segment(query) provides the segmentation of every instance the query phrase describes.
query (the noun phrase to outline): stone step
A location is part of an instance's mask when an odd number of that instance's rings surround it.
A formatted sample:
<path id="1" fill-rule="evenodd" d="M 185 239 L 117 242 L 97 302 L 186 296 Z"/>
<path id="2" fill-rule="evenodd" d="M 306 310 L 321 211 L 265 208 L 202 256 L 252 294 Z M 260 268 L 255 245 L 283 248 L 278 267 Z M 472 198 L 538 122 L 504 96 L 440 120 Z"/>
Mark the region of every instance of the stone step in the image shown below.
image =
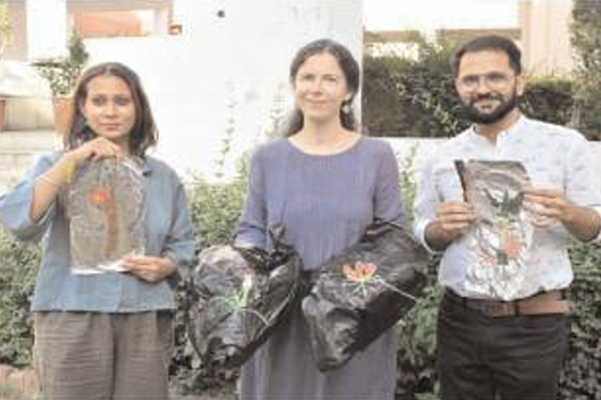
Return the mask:
<path id="1" fill-rule="evenodd" d="M 54 130 L 22 130 L 20 131 L 4 131 L 0 132 L 0 155 L 5 154 L 41 152 L 49 151 L 55 149 L 60 148 L 61 144 L 60 136 Z"/>
<path id="2" fill-rule="evenodd" d="M 18 369 L 8 365 L 0 365 L 0 399 L 35 399 L 40 397 L 39 388 L 35 371 L 31 368 Z"/>
<path id="3" fill-rule="evenodd" d="M 53 130 L 35 130 L 31 131 L 6 131 L 0 132 L 0 195 L 14 185 L 31 166 L 36 157 L 44 153 L 61 148 L 61 141 L 58 135 Z"/>
<path id="4" fill-rule="evenodd" d="M 44 129 L 52 129 L 54 125 L 54 113 L 51 98 L 36 98 L 31 97 L 27 98 L 6 98 L 4 130 L 11 131 L 35 130 Z"/>

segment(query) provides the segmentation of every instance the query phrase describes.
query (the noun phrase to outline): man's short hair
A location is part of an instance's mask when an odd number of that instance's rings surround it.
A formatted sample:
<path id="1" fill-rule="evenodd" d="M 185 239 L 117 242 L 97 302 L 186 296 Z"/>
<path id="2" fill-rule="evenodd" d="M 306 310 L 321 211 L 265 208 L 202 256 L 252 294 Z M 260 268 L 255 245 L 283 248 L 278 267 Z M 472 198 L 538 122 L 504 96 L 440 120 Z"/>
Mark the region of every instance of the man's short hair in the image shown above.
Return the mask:
<path id="1" fill-rule="evenodd" d="M 462 57 L 467 53 L 479 52 L 487 50 L 498 51 L 506 53 L 509 59 L 509 64 L 513 71 L 518 75 L 520 75 L 522 70 L 521 61 L 521 51 L 511 39 L 497 35 L 486 35 L 477 37 L 462 44 L 456 49 L 451 58 L 451 66 L 454 76 L 457 77 L 459 72 L 459 67 Z"/>

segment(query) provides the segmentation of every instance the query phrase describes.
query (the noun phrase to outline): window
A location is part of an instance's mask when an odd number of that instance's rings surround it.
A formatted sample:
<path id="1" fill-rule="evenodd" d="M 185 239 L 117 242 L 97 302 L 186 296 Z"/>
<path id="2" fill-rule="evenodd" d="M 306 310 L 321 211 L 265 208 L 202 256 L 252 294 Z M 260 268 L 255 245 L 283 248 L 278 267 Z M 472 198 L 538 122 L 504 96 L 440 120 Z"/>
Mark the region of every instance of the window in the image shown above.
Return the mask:
<path id="1" fill-rule="evenodd" d="M 89 2 L 91 3 L 76 2 L 68 3 L 68 9 L 71 27 L 77 31 L 83 38 L 135 37 L 169 35 L 170 30 L 172 11 L 172 2 L 160 0 L 138 4 L 123 1 Z"/>

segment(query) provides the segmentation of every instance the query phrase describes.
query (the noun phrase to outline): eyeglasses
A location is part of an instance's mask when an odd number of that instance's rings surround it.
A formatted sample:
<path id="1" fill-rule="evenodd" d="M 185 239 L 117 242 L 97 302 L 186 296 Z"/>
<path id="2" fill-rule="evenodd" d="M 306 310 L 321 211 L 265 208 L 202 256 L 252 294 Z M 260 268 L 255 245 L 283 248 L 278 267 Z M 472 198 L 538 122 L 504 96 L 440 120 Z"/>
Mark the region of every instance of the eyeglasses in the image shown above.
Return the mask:
<path id="1" fill-rule="evenodd" d="M 473 90 L 480 86 L 479 85 L 483 83 L 489 88 L 494 90 L 497 89 L 501 89 L 507 86 L 513 77 L 506 74 L 499 72 L 490 72 L 490 73 L 479 75 L 467 75 L 457 78 L 457 83 L 462 89 L 469 90 Z"/>

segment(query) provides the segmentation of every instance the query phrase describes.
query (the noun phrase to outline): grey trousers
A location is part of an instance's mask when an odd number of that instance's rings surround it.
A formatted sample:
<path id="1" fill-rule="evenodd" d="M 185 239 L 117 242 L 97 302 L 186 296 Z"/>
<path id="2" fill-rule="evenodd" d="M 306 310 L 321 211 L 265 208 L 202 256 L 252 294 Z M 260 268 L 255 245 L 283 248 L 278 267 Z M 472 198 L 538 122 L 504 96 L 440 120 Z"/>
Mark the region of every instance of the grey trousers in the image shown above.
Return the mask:
<path id="1" fill-rule="evenodd" d="M 51 400 L 84 399 L 168 399 L 168 370 L 173 344 L 172 313 L 167 310 L 135 313 L 51 312 L 36 312 L 34 318 L 35 336 L 34 359 L 43 398 Z"/>

